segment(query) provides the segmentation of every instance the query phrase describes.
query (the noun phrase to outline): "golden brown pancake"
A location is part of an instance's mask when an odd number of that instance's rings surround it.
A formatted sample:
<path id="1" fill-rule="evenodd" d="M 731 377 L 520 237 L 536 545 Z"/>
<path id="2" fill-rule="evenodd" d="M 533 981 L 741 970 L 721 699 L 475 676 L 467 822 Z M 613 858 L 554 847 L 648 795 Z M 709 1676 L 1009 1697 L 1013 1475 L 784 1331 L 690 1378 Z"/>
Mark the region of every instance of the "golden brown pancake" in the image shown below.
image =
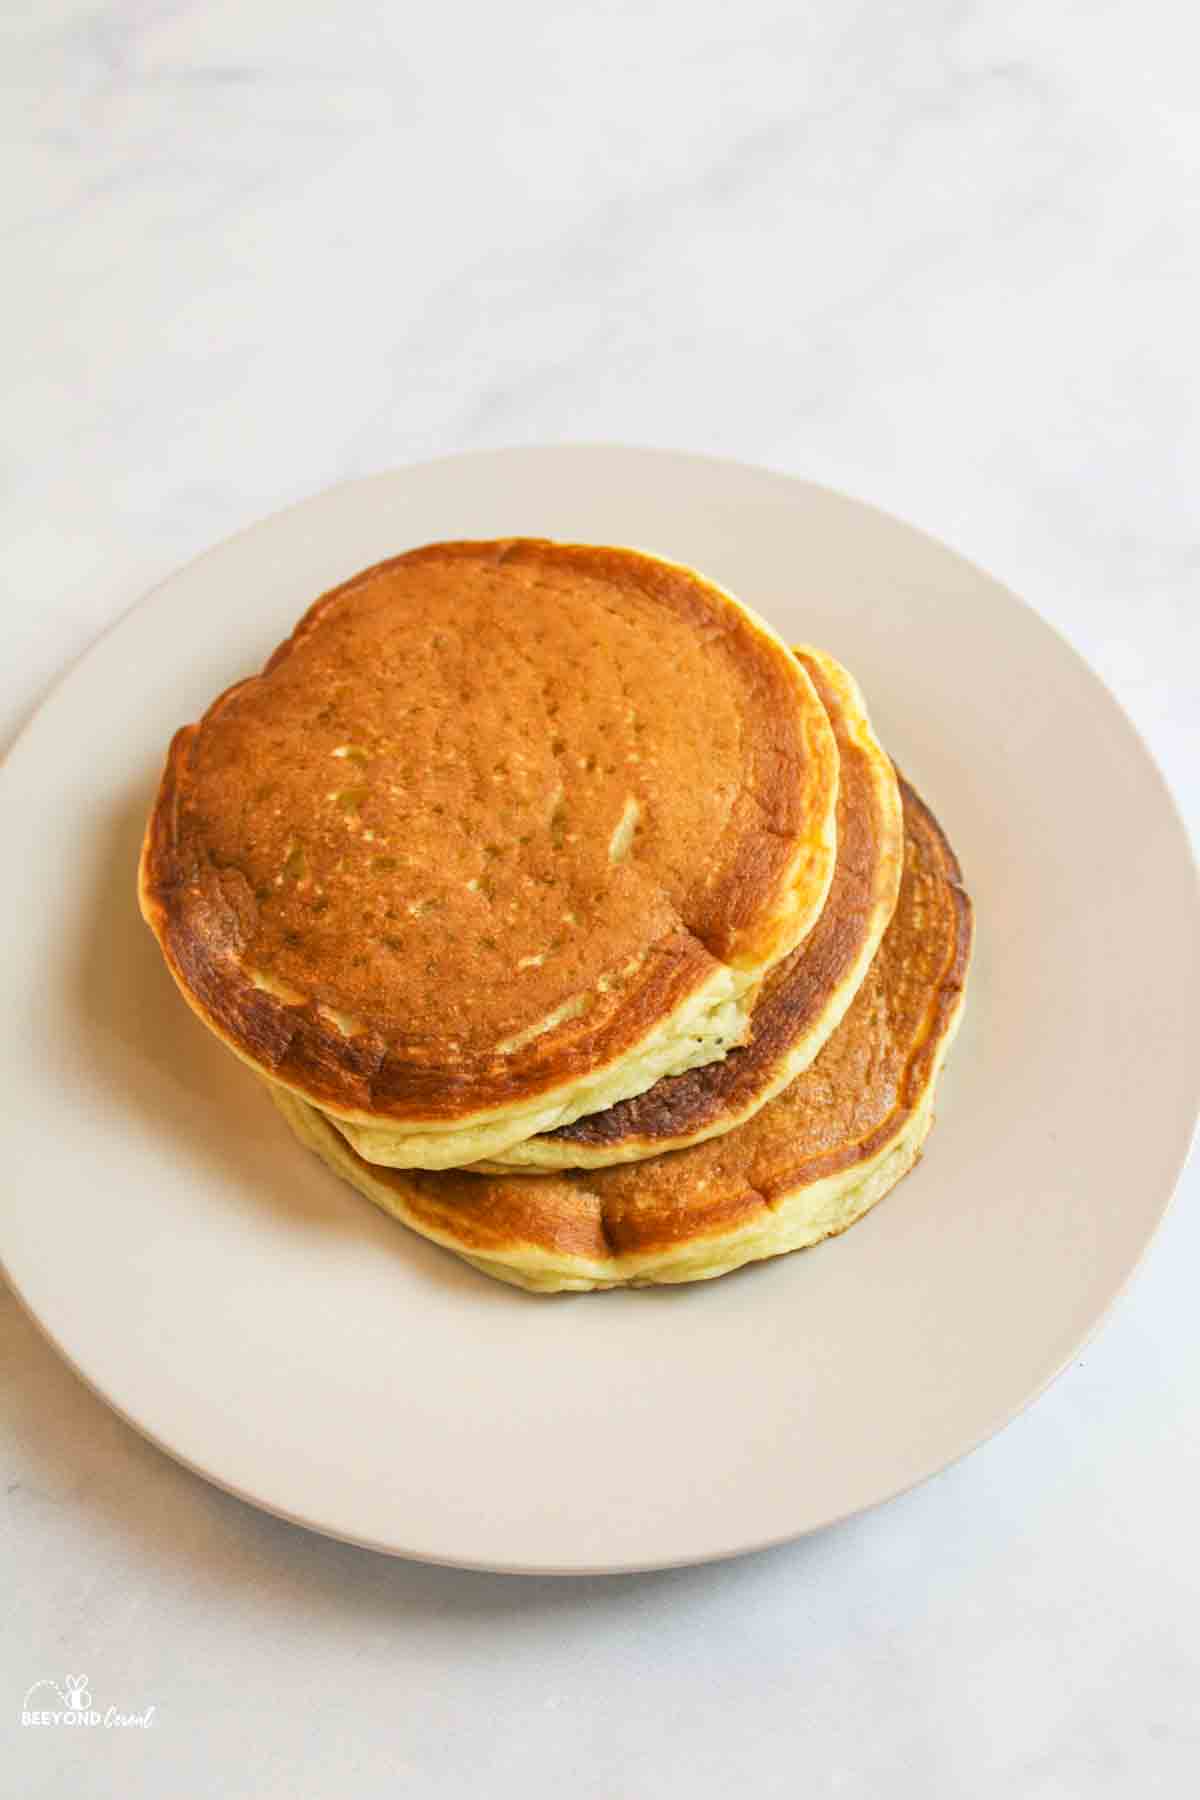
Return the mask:
<path id="1" fill-rule="evenodd" d="M 751 1040 L 719 1061 L 661 1080 L 642 1094 L 512 1147 L 487 1168 L 509 1167 L 526 1171 L 609 1166 L 699 1142 L 743 1123 L 808 1067 L 843 1017 L 868 970 L 895 909 L 904 857 L 903 815 L 896 776 L 889 758 L 873 733 L 861 693 L 847 671 L 828 655 L 814 649 L 796 648 L 835 730 L 840 759 L 836 873 L 820 920 L 804 942 L 769 973 L 754 1004 Z"/>
<path id="2" fill-rule="evenodd" d="M 916 1160 L 931 1123 L 936 1080 L 960 1016 L 972 938 L 972 911 L 956 859 L 931 814 L 904 783 L 905 863 L 898 905 L 881 947 L 845 1018 L 810 1068 L 745 1124 L 705 1143 L 635 1164 L 589 1173 L 535 1177 L 386 1171 L 362 1161 L 322 1115 L 283 1090 L 272 1090 L 294 1132 L 331 1166 L 393 1216 L 501 1280 L 538 1292 L 709 1279 L 746 1263 L 808 1245 L 846 1228 L 893 1186 Z"/>
<path id="3" fill-rule="evenodd" d="M 837 746 L 809 677 L 762 620 L 694 572 L 633 551 L 520 540 L 433 545 L 370 568 L 317 601 L 260 674 L 231 688 L 173 742 L 141 858 L 141 904 L 186 999 L 225 1043 L 271 1079 L 325 1110 L 370 1160 L 424 1168 L 471 1161 L 648 1087 L 662 1075 L 718 1057 L 741 1038 L 756 985 L 816 924 L 829 888 L 836 855 Z"/>

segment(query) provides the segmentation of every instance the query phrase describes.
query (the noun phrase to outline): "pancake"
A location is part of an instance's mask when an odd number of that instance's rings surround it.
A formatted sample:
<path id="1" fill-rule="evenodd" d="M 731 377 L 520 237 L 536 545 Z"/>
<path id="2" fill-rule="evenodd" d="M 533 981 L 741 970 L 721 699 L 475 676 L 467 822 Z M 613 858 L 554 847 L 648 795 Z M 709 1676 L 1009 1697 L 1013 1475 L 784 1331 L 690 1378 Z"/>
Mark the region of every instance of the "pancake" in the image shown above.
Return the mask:
<path id="1" fill-rule="evenodd" d="M 871 728 L 861 693 L 847 671 L 821 651 L 796 648 L 835 730 L 840 762 L 835 876 L 820 919 L 803 944 L 768 974 L 753 1007 L 750 1042 L 717 1062 L 661 1080 L 641 1095 L 514 1146 L 488 1168 L 601 1168 L 700 1142 L 743 1123 L 808 1067 L 843 1017 L 868 970 L 895 909 L 902 871 L 904 834 L 901 802 L 894 769 Z"/>
<path id="2" fill-rule="evenodd" d="M 932 1121 L 936 1082 L 960 1017 L 972 939 L 972 911 L 956 859 L 932 815 L 904 783 L 905 865 L 897 908 L 874 961 L 843 1021 L 810 1068 L 745 1124 L 719 1138 L 642 1162 L 596 1172 L 540 1176 L 401 1173 L 365 1163 L 321 1114 L 282 1089 L 272 1091 L 294 1133 L 336 1171 L 392 1216 L 502 1281 L 538 1292 L 686 1282 L 714 1277 L 748 1263 L 812 1244 L 853 1224 L 915 1164 Z"/>
<path id="3" fill-rule="evenodd" d="M 637 552 L 518 539 L 428 546 L 368 569 L 317 601 L 259 675 L 232 687 L 174 740 L 144 842 L 140 903 L 185 998 L 229 1047 L 268 1077 L 324 1111 L 364 1157 L 389 1166 L 437 1168 L 475 1161 L 648 1088 L 663 1076 L 716 1059 L 742 1039 L 758 982 L 809 933 L 821 914 L 836 863 L 837 749 L 809 676 L 761 619 L 695 572 Z"/>

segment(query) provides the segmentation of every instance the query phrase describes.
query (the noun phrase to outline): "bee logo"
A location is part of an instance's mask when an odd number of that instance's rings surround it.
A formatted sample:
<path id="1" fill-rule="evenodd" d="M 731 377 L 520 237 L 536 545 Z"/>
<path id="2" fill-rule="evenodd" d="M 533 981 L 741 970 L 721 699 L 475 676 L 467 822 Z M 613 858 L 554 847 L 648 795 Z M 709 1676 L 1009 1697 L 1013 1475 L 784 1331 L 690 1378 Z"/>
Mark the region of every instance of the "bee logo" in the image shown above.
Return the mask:
<path id="1" fill-rule="evenodd" d="M 94 1708 L 87 1673 L 65 1675 L 61 1686 L 54 1679 L 44 1678 L 34 1682 L 26 1692 L 21 1709 L 22 1726 L 41 1728 L 54 1726 L 150 1729 L 157 1711 L 156 1706 L 150 1705 L 135 1711 L 125 1711 L 110 1705 L 104 1713 Z M 50 1694 L 56 1697 L 59 1708 L 50 1699 Z"/>
<path id="2" fill-rule="evenodd" d="M 64 1679 L 66 1691 L 64 1697 L 68 1710 L 79 1712 L 86 1712 L 91 1706 L 92 1696 L 88 1688 L 88 1675 L 82 1674 L 77 1676 L 67 1675 Z"/>

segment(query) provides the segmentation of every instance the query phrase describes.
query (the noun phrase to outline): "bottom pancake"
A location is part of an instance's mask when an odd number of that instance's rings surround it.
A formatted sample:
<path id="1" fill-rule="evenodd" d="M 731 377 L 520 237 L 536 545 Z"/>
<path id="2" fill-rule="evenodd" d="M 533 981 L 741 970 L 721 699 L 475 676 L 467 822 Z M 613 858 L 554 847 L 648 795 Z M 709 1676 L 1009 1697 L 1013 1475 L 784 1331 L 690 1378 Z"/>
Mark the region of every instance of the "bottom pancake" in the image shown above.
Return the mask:
<path id="1" fill-rule="evenodd" d="M 812 1065 L 743 1126 L 692 1147 L 609 1169 L 536 1176 L 394 1170 L 366 1163 L 319 1111 L 277 1086 L 270 1091 L 295 1134 L 337 1172 L 394 1217 L 498 1279 L 538 1293 L 710 1279 L 752 1261 L 803 1248 L 845 1229 L 887 1193 L 915 1163 L 932 1122 L 935 1085 L 960 1017 L 972 939 L 972 911 L 956 860 L 936 821 L 908 784 L 901 782 L 905 833 L 904 871 L 896 911 L 866 978 L 844 1018 Z"/>

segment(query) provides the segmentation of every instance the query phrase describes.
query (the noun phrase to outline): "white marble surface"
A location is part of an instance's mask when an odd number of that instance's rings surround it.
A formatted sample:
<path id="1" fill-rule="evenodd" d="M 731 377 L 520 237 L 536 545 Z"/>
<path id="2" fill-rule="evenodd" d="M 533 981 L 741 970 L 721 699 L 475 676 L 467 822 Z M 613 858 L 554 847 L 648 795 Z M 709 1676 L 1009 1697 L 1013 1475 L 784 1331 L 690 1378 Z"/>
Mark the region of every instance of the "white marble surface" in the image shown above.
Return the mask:
<path id="1" fill-rule="evenodd" d="M 1117 691 L 1165 765 L 1193 831 L 1200 831 L 1200 432 L 1197 31 L 1186 10 L 1165 3 L 784 5 L 779 1 L 404 6 L 358 0 L 29 0 L 0 17 L 3 383 L 0 736 L 9 740 L 63 664 L 171 567 L 259 514 L 349 475 L 463 447 L 590 437 L 714 450 L 808 474 L 901 513 L 985 564 L 1066 631 Z M 390 1562 L 267 1519 L 174 1466 L 91 1399 L 7 1298 L 0 1302 L 0 1734 L 4 1792 L 28 1796 L 245 1794 L 654 1795 L 661 1793 L 1066 1800 L 1193 1793 L 1200 1759 L 1197 1173 L 1194 1167 L 1147 1265 L 1099 1339 L 1048 1395 L 997 1440 L 919 1492 L 817 1538 L 733 1564 L 653 1577 L 559 1582 L 480 1577 Z M 157 1708 L 149 1731 L 31 1731 L 17 1721 L 30 1682 L 86 1669 L 97 1705 Z"/>

